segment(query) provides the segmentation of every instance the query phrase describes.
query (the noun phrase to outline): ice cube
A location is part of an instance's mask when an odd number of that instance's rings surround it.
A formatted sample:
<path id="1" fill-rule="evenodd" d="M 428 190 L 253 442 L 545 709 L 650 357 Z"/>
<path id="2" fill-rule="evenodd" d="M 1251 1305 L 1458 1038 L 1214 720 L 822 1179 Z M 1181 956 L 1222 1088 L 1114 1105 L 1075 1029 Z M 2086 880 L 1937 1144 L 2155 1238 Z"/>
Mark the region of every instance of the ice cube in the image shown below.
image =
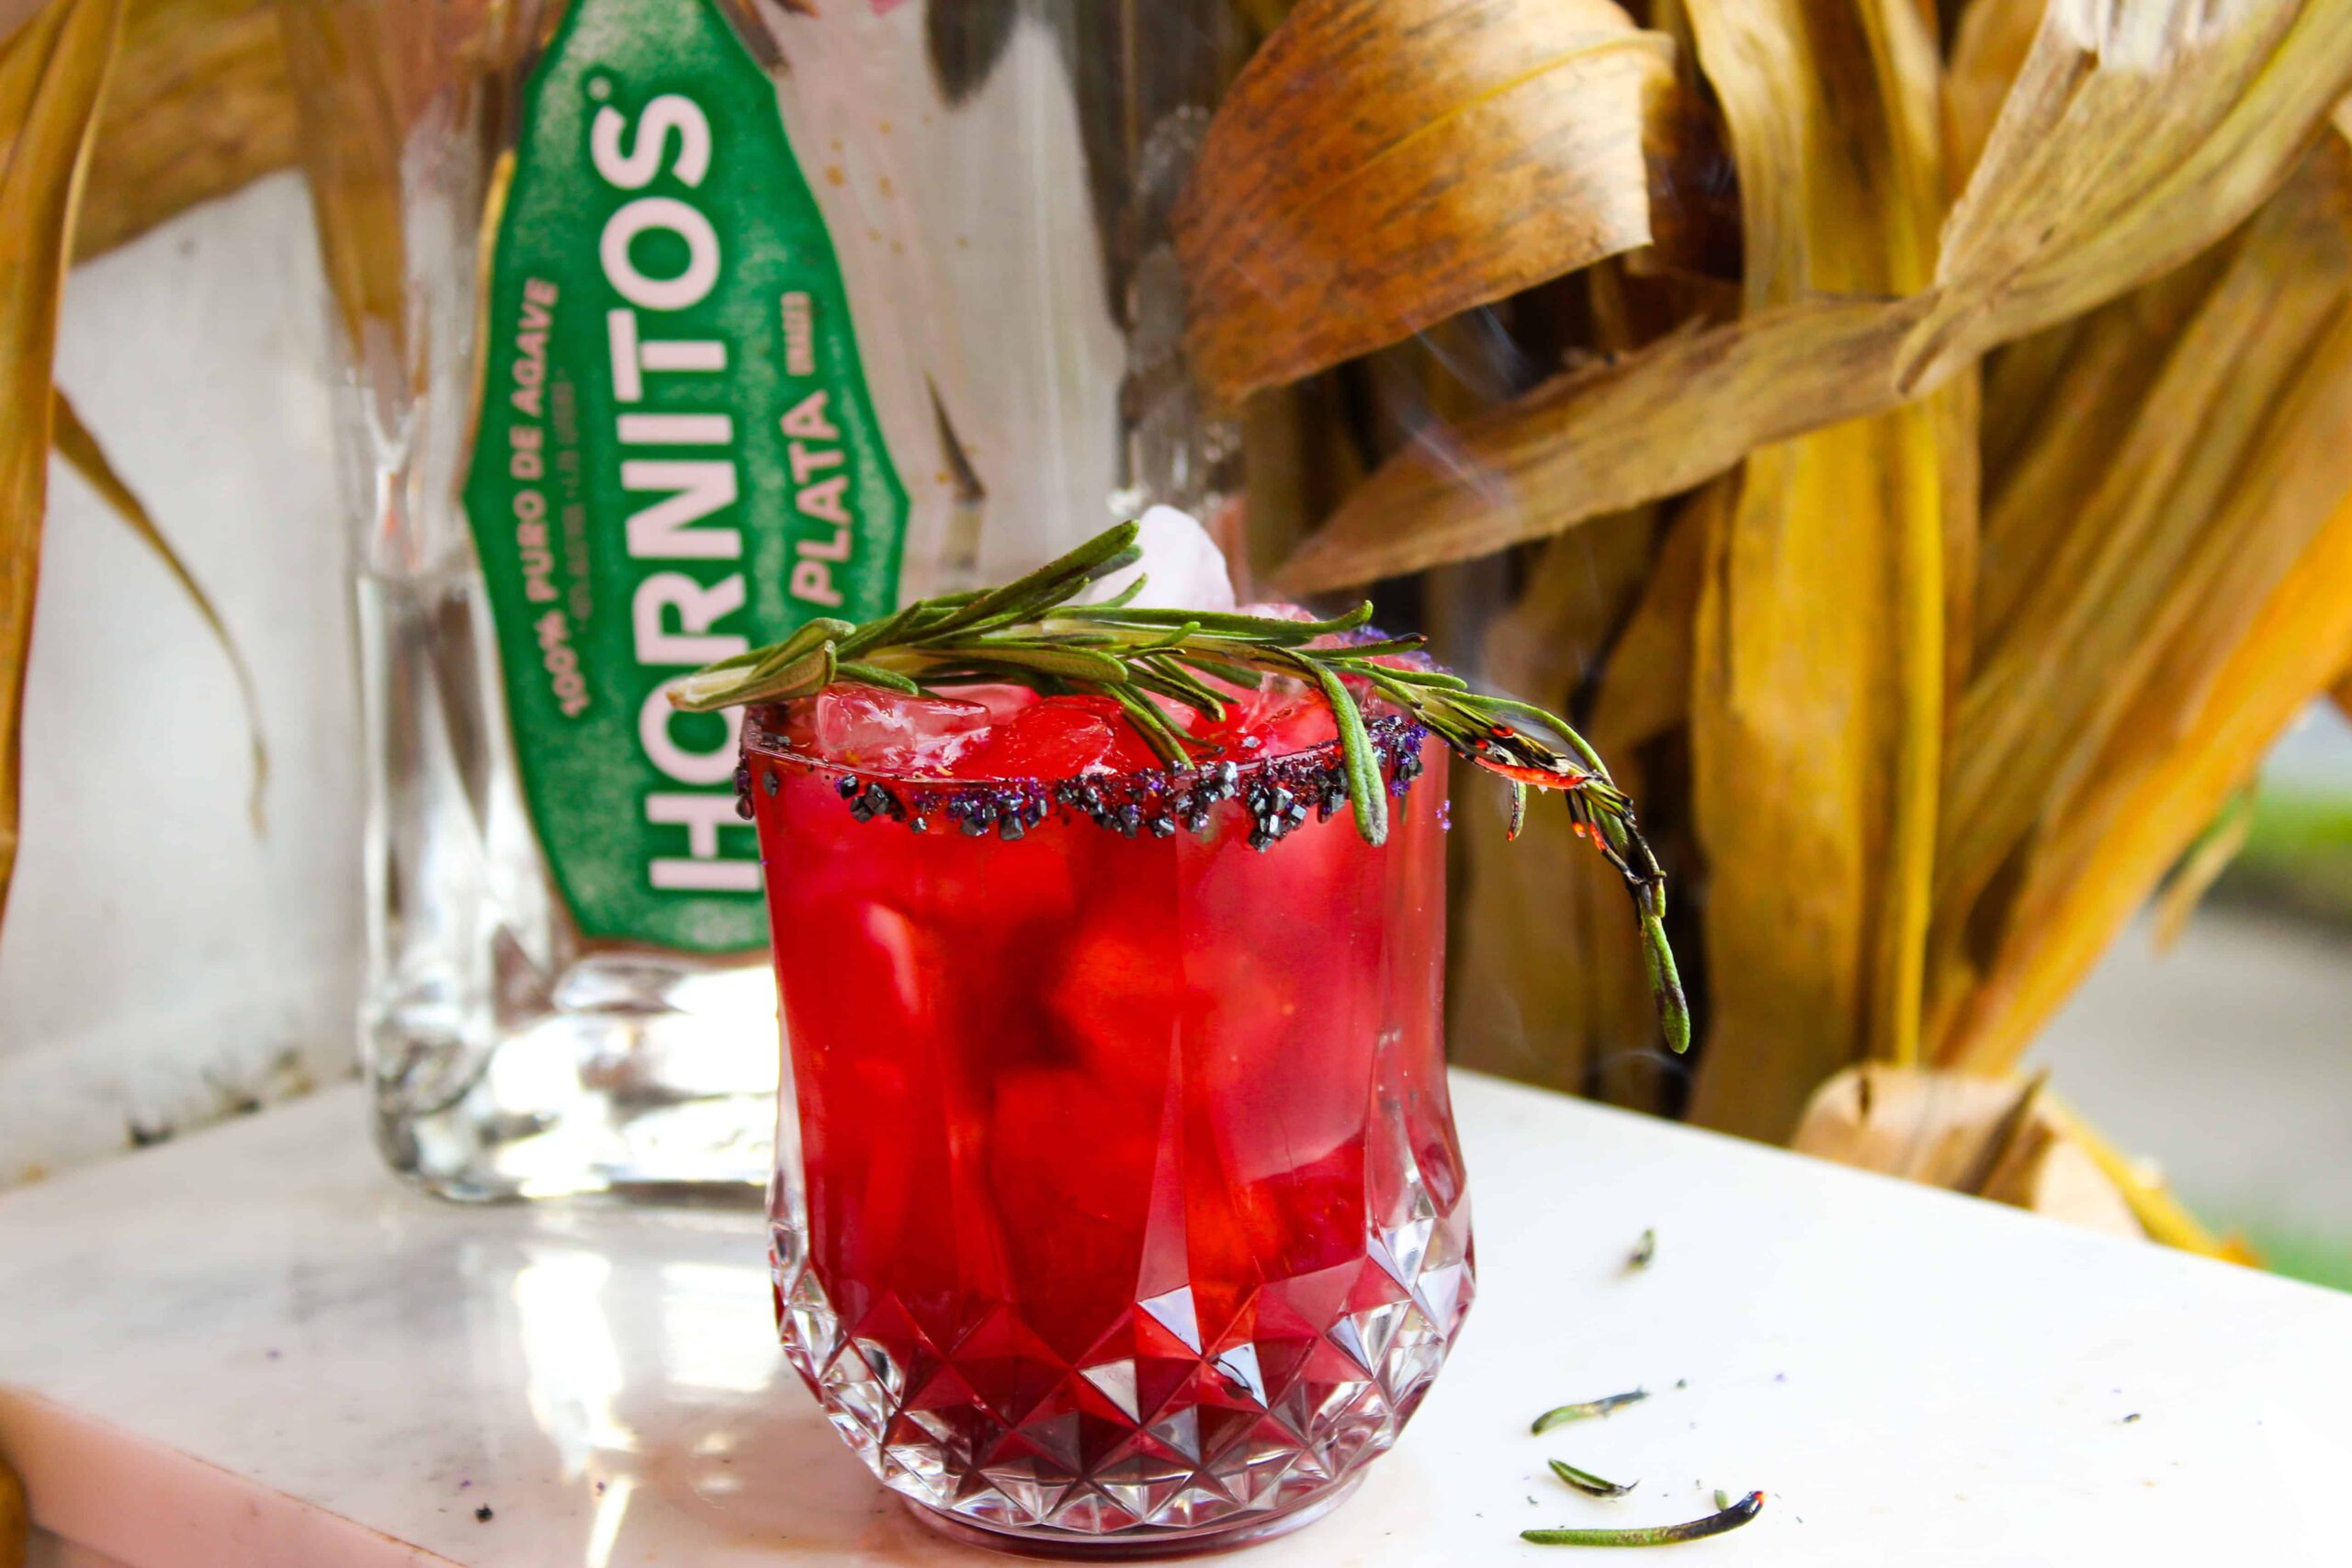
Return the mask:
<path id="1" fill-rule="evenodd" d="M 1006 723 L 1020 714 L 1036 706 L 1043 700 L 1036 691 L 1020 685 L 993 683 L 956 686 L 946 689 L 955 699 L 978 704 L 988 710 L 989 723 L 995 725 Z"/>
<path id="2" fill-rule="evenodd" d="M 1319 691 L 1301 681 L 1280 675 L 1268 675 L 1254 692 L 1220 681 L 1215 683 L 1233 695 L 1221 723 L 1198 728 L 1194 732 L 1220 746 L 1236 759 L 1289 754 L 1336 739 L 1336 725 Z"/>
<path id="3" fill-rule="evenodd" d="M 981 703 L 952 698 L 911 695 L 859 684 L 841 684 L 827 689 L 815 698 L 812 732 L 820 754 L 828 760 L 866 770 L 891 772 L 945 766 L 983 735 L 989 722 L 989 708 Z"/>
<path id="4" fill-rule="evenodd" d="M 1231 613 L 1238 604 L 1227 563 L 1219 547 L 1196 520 L 1176 508 L 1162 505 L 1149 508 L 1138 520 L 1138 545 L 1144 555 L 1139 564 L 1093 583 L 1080 598 L 1080 603 L 1098 603 L 1114 596 L 1141 572 L 1146 584 L 1133 604 L 1139 607 L 1191 609 Z"/>
<path id="5" fill-rule="evenodd" d="M 1101 769 L 1114 750 L 1116 738 L 1110 724 L 1081 699 L 1057 697 L 1046 701 L 989 729 L 985 739 L 955 761 L 956 776 L 969 778 L 1032 778 L 1057 780 Z"/>

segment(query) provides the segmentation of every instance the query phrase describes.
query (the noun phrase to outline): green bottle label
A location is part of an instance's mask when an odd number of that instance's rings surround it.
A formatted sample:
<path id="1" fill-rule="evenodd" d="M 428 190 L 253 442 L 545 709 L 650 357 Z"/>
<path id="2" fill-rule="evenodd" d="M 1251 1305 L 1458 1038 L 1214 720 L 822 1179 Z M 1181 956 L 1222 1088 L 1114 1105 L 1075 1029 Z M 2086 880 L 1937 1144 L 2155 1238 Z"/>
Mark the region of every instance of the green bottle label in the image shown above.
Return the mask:
<path id="1" fill-rule="evenodd" d="M 497 626 L 513 736 L 536 832 L 578 927 L 585 936 L 710 953 L 744 950 L 765 941 L 754 836 L 735 812 L 736 716 L 677 715 L 663 698 L 665 684 L 701 664 L 779 637 L 819 614 L 865 619 L 895 607 L 908 503 L 868 396 L 835 252 L 784 130 L 774 88 L 711 0 L 577 0 L 530 82 L 489 287 L 481 417 L 465 499 Z"/>

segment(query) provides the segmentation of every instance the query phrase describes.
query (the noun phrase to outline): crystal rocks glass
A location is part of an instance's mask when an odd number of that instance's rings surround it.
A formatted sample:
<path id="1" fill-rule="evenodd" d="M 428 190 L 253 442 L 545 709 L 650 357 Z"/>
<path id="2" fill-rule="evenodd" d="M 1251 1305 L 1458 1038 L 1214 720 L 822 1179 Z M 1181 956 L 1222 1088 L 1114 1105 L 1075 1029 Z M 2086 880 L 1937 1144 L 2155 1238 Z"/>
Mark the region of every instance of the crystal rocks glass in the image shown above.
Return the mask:
<path id="1" fill-rule="evenodd" d="M 1242 1544 L 1319 1517 L 1396 1438 L 1438 1372 L 1473 1295 L 1469 1213 L 1442 1060 L 1444 749 L 1393 714 L 1373 725 L 1394 818 L 1385 846 L 1367 845 L 1341 800 L 1337 745 L 1182 771 L 978 783 L 858 772 L 794 753 L 774 709 L 751 714 L 741 776 L 763 847 L 786 1041 L 771 1214 L 777 1313 L 785 1348 L 850 1447 L 928 1523 L 973 1542 L 1072 1556 L 1132 1556 Z"/>

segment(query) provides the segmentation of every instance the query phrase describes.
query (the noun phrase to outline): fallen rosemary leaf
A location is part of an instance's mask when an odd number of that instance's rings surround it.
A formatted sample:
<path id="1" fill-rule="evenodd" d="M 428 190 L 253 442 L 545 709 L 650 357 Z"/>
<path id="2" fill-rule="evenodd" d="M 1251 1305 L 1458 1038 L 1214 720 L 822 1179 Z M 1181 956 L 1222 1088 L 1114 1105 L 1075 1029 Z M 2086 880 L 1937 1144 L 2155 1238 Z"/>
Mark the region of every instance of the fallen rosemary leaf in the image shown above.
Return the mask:
<path id="1" fill-rule="evenodd" d="M 1605 1498 L 1620 1497 L 1628 1495 L 1638 1485 L 1638 1482 L 1622 1484 L 1613 1483 L 1554 1458 L 1546 1462 L 1556 1477 L 1575 1489 L 1589 1495 Z"/>
<path id="2" fill-rule="evenodd" d="M 1638 1242 L 1627 1258 L 1626 1267 L 1628 1271 L 1637 1271 L 1646 1269 L 1654 1260 L 1657 1249 L 1657 1235 L 1654 1228 L 1648 1228 L 1643 1232 Z"/>
<path id="3" fill-rule="evenodd" d="M 1535 1544 L 1610 1547 L 1647 1547 L 1690 1541 L 1727 1532 L 1747 1523 L 1760 1513 L 1766 1495 L 1757 1491 L 1707 1517 L 1676 1525 L 1630 1528 L 1529 1529 L 1521 1532 L 1521 1539 Z"/>
<path id="4" fill-rule="evenodd" d="M 1646 1399 L 1648 1395 L 1645 1389 L 1634 1390 L 1593 1400 L 1565 1404 L 1546 1411 L 1534 1419 L 1530 1429 L 1532 1434 L 1539 1435 L 1555 1427 L 1577 1420 L 1606 1416 L 1620 1407 Z"/>

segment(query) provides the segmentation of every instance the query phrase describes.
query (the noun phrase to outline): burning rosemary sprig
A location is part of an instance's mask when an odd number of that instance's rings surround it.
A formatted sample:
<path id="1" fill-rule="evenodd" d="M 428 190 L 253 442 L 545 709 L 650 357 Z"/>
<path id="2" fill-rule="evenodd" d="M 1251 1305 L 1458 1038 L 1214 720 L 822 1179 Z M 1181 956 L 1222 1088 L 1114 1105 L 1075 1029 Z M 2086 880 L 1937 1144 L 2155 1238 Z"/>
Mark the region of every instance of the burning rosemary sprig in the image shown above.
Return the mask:
<path id="1" fill-rule="evenodd" d="M 808 697 L 842 680 L 918 694 L 980 682 L 1017 682 L 1048 694 L 1086 693 L 1110 697 L 1162 761 L 1188 767 L 1194 758 L 1154 698 L 1180 703 L 1221 721 L 1229 700 L 1210 681 L 1256 690 L 1269 675 L 1295 678 L 1319 690 L 1335 716 L 1352 818 L 1363 836 L 1376 846 L 1387 834 L 1387 797 L 1358 691 L 1367 691 L 1430 729 L 1458 755 L 1508 781 L 1515 837 L 1530 786 L 1561 792 L 1577 833 L 1594 844 L 1626 880 L 1641 919 L 1645 962 L 1668 1043 L 1679 1053 L 1690 1041 L 1688 1009 L 1664 930 L 1665 881 L 1631 808 L 1593 749 L 1562 718 L 1534 705 L 1472 691 L 1461 678 L 1426 666 L 1383 661 L 1420 650 L 1424 638 L 1365 633 L 1371 604 L 1329 620 L 1301 622 L 1237 614 L 1131 607 L 1140 580 L 1114 600 L 1090 605 L 1072 602 L 1091 584 L 1138 562 L 1135 524 L 1117 526 L 1012 583 L 991 590 L 925 599 L 862 626 L 829 617 L 811 621 L 782 642 L 717 662 L 674 683 L 669 700 L 688 712 Z"/>

